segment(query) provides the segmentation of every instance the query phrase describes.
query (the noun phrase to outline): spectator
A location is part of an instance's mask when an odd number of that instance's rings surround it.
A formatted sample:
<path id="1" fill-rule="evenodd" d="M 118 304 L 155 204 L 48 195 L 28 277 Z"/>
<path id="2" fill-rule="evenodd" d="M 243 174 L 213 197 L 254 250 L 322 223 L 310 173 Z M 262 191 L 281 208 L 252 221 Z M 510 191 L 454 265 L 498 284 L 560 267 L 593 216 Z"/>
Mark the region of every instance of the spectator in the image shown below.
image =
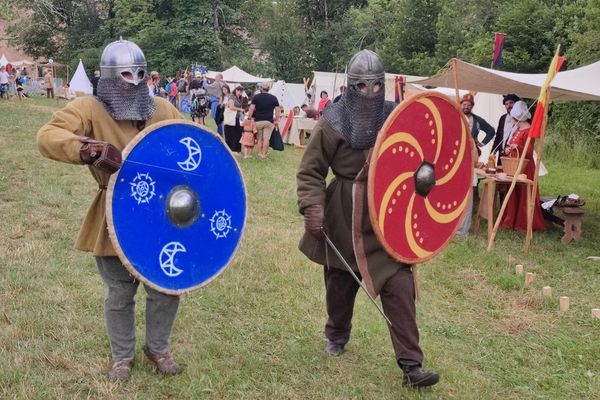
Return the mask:
<path id="1" fill-rule="evenodd" d="M 260 93 L 254 96 L 248 112 L 248 118 L 253 118 L 256 123 L 258 146 L 258 154 L 260 158 L 266 158 L 268 151 L 270 138 L 274 129 L 280 118 L 280 107 L 277 97 L 269 93 L 270 86 L 268 82 L 260 84 Z"/>
<path id="2" fill-rule="evenodd" d="M 45 74 L 44 77 L 44 86 L 46 90 L 47 98 L 51 98 L 54 99 L 54 78 L 50 69 L 47 69 Z"/>
<path id="3" fill-rule="evenodd" d="M 474 162 L 477 163 L 477 158 L 480 156 L 481 152 L 480 148 L 491 141 L 495 134 L 493 127 L 482 118 L 471 112 L 474 105 L 474 98 L 472 94 L 468 93 L 462 97 L 460 105 L 469 125 L 469 129 L 476 148 L 477 152 Z M 470 229 L 473 209 L 477 209 L 479 201 L 478 185 L 479 179 L 475 173 L 473 176 L 473 183 L 472 196 L 469 200 L 462 224 L 457 233 L 460 235 L 466 236 Z M 482 130 L 487 134 L 481 143 L 478 138 L 479 133 Z"/>
<path id="4" fill-rule="evenodd" d="M 160 84 L 160 76 L 158 72 L 157 71 L 153 71 L 150 73 L 150 77 L 147 84 L 148 84 L 149 92 L 151 96 L 156 97 L 156 96 L 161 97 L 161 92 L 159 84 Z"/>
<path id="5" fill-rule="evenodd" d="M 5 98 L 9 101 L 9 75 L 7 71 L 5 66 L 1 66 L 0 69 L 0 98 Z"/>
<path id="6" fill-rule="evenodd" d="M 334 98 L 333 103 L 337 103 L 342 97 L 344 94 L 346 90 L 346 86 L 342 85 L 339 89 L 340 89 L 340 94 Z"/>
<path id="7" fill-rule="evenodd" d="M 229 86 L 224 86 L 222 89 L 222 94 L 219 99 L 219 102 L 215 116 L 215 124 L 217 125 L 217 129 L 220 125 L 221 129 L 221 133 L 223 131 L 224 111 L 227 106 L 228 100 L 231 93 Z M 224 134 L 219 134 L 222 136 Z"/>
<path id="8" fill-rule="evenodd" d="M 169 83 L 170 83 L 169 88 L 170 89 L 166 91 L 168 100 L 173 106 L 177 107 L 177 95 L 178 93 L 177 78 L 173 78 Z"/>
<path id="9" fill-rule="evenodd" d="M 98 82 L 100 78 L 100 71 L 94 71 L 94 76 L 91 80 L 92 88 L 93 86 L 93 96 L 96 96 L 97 94 L 97 88 Z"/>
<path id="10" fill-rule="evenodd" d="M 26 76 L 20 74 L 15 77 L 15 83 L 18 100 L 21 101 L 24 99 L 24 88 L 26 81 Z"/>
<path id="11" fill-rule="evenodd" d="M 516 94 L 508 94 L 503 97 L 503 104 L 506 109 L 507 113 L 501 116 L 499 120 L 494 141 L 490 155 L 496 155 L 497 164 L 501 166 L 500 156 L 510 139 L 515 123 L 514 119 L 509 115 L 515 103 L 521 99 Z"/>
<path id="12" fill-rule="evenodd" d="M 188 76 L 187 72 L 184 72 L 178 81 L 177 85 L 178 97 L 178 104 L 180 105 L 183 98 L 186 97 L 188 90 Z"/>
<path id="13" fill-rule="evenodd" d="M 318 115 L 318 113 L 315 109 L 311 107 L 306 104 L 301 105 L 301 109 L 304 113 L 306 118 L 317 119 Z"/>
<path id="14" fill-rule="evenodd" d="M 242 97 L 243 88 L 239 86 L 235 88 L 235 89 L 233 94 L 229 95 L 226 107 L 224 111 L 224 132 L 226 144 L 235 155 L 240 155 L 241 149 L 240 141 L 242 134 L 241 122 L 243 118 Z"/>
<path id="15" fill-rule="evenodd" d="M 531 126 L 528 121 L 531 117 L 526 103 L 522 101 L 517 101 L 511 110 L 510 115 L 514 120 L 516 128 L 504 151 L 505 156 L 518 158 L 524 154 L 525 159 L 529 161 L 523 168 L 523 172 L 529 180 L 534 180 L 535 170 L 535 161 L 533 156 L 535 139 L 532 138 L 527 148 L 525 148 Z M 527 232 L 527 224 L 528 204 L 527 200 L 531 193 L 528 193 L 528 187 L 517 185 L 514 189 L 512 196 L 508 199 L 506 210 L 501 225 L 502 228 Z M 539 186 L 534 188 L 535 192 L 535 196 L 533 196 L 534 205 L 532 220 L 532 229 L 538 231 L 545 231 L 547 228 L 540 203 Z"/>
<path id="16" fill-rule="evenodd" d="M 207 86 L 207 93 L 209 97 L 211 104 L 211 112 L 210 116 L 214 121 L 216 113 L 220 95 L 221 97 L 222 88 L 228 84 L 223 80 L 223 77 L 221 73 L 217 73 L 215 76 L 215 80 Z M 222 135 L 222 127 L 217 126 L 218 133 Z"/>
<path id="17" fill-rule="evenodd" d="M 327 106 L 332 103 L 331 102 L 326 91 L 321 91 L 320 95 L 320 99 L 318 107 L 318 110 L 319 116 L 322 116 L 324 108 Z"/>

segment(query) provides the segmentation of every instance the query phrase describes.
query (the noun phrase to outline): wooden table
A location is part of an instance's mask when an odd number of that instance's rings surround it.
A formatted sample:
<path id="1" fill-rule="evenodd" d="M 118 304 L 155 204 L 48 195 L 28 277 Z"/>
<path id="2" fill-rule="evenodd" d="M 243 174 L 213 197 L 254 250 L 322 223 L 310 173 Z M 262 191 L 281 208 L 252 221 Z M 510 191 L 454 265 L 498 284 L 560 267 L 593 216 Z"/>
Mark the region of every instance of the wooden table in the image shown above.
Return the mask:
<path id="1" fill-rule="evenodd" d="M 494 175 L 490 175 L 486 174 L 483 180 L 483 192 L 476 217 L 474 232 L 478 234 L 481 217 L 487 220 L 487 233 L 488 241 L 490 240 L 495 222 L 494 220 L 496 200 L 499 187 L 503 186 L 510 187 L 513 178 L 509 176 L 505 179 L 501 179 Z M 517 179 L 517 185 L 522 185 L 526 186 L 527 196 L 527 204 L 526 204 L 528 215 L 531 209 L 533 181 L 528 179 Z M 528 218 L 527 232 L 531 232 L 532 228 L 532 218 Z"/>
<path id="2" fill-rule="evenodd" d="M 312 131 L 317 122 L 316 120 L 308 118 L 300 117 L 295 116 L 284 141 L 284 142 L 288 144 L 292 144 L 298 147 L 305 147 L 306 136 L 308 132 Z M 280 130 L 283 126 L 280 122 Z"/>

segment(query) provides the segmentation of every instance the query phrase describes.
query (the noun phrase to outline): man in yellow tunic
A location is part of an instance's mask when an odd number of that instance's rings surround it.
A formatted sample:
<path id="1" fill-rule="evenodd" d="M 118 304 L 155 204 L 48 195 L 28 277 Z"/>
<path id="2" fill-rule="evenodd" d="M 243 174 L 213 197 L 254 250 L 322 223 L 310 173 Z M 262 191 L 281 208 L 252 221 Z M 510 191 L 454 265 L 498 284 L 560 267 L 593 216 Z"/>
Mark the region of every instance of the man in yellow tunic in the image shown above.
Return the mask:
<path id="1" fill-rule="evenodd" d="M 139 283 L 126 269 L 120 261 L 109 239 L 105 212 L 106 188 L 110 175 L 119 169 L 121 158 L 121 151 L 144 127 L 163 120 L 182 118 L 176 109 L 164 99 L 150 96 L 147 87 L 146 59 L 140 48 L 131 41 L 120 40 L 111 43 L 104 49 L 101 59 L 101 77 L 98 82 L 97 95 L 78 98 L 53 115 L 52 120 L 39 130 L 37 138 L 41 154 L 51 159 L 73 164 L 87 165 L 98 184 L 98 191 L 89 209 L 79 233 L 75 247 L 80 250 L 92 252 L 106 287 L 104 303 L 106 325 L 112 353 L 112 366 L 108 376 L 111 381 L 122 381 L 130 377 L 135 349 L 135 296 Z M 179 297 L 163 294 L 145 285 L 146 295 L 146 330 L 144 352 L 160 374 L 175 374 L 181 370 L 169 353 L 169 340 L 179 303 Z"/>

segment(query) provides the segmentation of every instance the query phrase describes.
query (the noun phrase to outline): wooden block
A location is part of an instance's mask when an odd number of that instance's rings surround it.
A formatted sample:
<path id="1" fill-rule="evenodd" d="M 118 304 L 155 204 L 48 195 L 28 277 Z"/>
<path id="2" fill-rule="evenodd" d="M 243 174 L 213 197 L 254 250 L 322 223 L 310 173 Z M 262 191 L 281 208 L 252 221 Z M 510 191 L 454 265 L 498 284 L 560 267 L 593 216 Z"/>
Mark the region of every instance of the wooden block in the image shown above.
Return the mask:
<path id="1" fill-rule="evenodd" d="M 552 288 L 548 286 L 544 286 L 542 292 L 543 290 L 543 295 L 546 297 L 551 297 L 552 295 Z"/>
<path id="2" fill-rule="evenodd" d="M 519 264 L 515 266 L 515 271 L 517 275 L 523 275 L 523 265 L 522 265 Z"/>
<path id="3" fill-rule="evenodd" d="M 529 285 L 533 283 L 535 278 L 535 274 L 530 272 L 528 272 L 525 277 L 525 284 Z"/>
<path id="4" fill-rule="evenodd" d="M 560 297 L 560 302 L 559 307 L 560 311 L 568 311 L 570 307 L 570 301 L 569 297 L 563 296 Z"/>
<path id="5" fill-rule="evenodd" d="M 599 319 L 600 319 L 600 309 L 598 308 L 590 310 L 592 311 L 592 318 Z"/>

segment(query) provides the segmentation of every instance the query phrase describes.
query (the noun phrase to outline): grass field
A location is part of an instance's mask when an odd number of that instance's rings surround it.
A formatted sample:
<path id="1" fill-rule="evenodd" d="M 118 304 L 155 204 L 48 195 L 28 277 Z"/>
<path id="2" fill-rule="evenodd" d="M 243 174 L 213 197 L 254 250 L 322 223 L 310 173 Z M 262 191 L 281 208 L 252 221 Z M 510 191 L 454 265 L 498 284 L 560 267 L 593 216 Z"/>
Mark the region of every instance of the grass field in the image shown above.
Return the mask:
<path id="1" fill-rule="evenodd" d="M 499 232 L 494 252 L 487 253 L 484 232 L 465 241 L 453 241 L 441 255 L 420 267 L 422 298 L 417 307 L 426 367 L 440 372 L 443 380 L 431 390 L 413 391 L 403 388 L 384 321 L 361 292 L 357 300 L 352 338 L 343 357 L 331 358 L 323 352 L 324 297 L 322 270 L 307 260 L 296 248 L 304 226 L 296 207 L 295 172 L 303 151 L 288 147 L 282 153 L 271 153 L 269 160 L 241 160 L 249 198 L 247 228 L 239 251 L 229 268 L 211 285 L 183 297 L 172 340 L 172 351 L 186 370 L 180 375 L 164 379 L 155 376 L 140 350 L 143 343 L 143 289 L 138 296 L 138 346 L 133 376 L 124 384 L 110 384 L 106 379 L 110 350 L 105 332 L 102 309 L 103 287 L 91 255 L 73 250 L 74 238 L 97 187 L 85 168 L 45 160 L 37 151 L 35 140 L 37 130 L 62 103 L 37 98 L 22 104 L 0 102 L 0 375 L 0 399 L 74 399 L 87 398 L 136 399 L 600 399 L 600 320 L 592 320 L 590 308 L 600 308 L 600 263 L 585 259 L 600 254 L 600 171 L 562 166 L 560 158 L 545 160 L 550 174 L 541 180 L 542 195 L 578 193 L 587 200 L 583 240 L 566 246 L 560 245 L 561 230 L 555 227 L 545 234 L 535 234 L 530 255 L 523 254 L 523 235 L 511 232 Z M 518 262 L 537 275 L 534 284 L 526 287 L 513 271 Z M 558 311 L 559 295 L 571 297 L 571 310 L 565 314 Z M 551 285 L 555 295 L 550 301 L 541 296 L 541 287 Z"/>

